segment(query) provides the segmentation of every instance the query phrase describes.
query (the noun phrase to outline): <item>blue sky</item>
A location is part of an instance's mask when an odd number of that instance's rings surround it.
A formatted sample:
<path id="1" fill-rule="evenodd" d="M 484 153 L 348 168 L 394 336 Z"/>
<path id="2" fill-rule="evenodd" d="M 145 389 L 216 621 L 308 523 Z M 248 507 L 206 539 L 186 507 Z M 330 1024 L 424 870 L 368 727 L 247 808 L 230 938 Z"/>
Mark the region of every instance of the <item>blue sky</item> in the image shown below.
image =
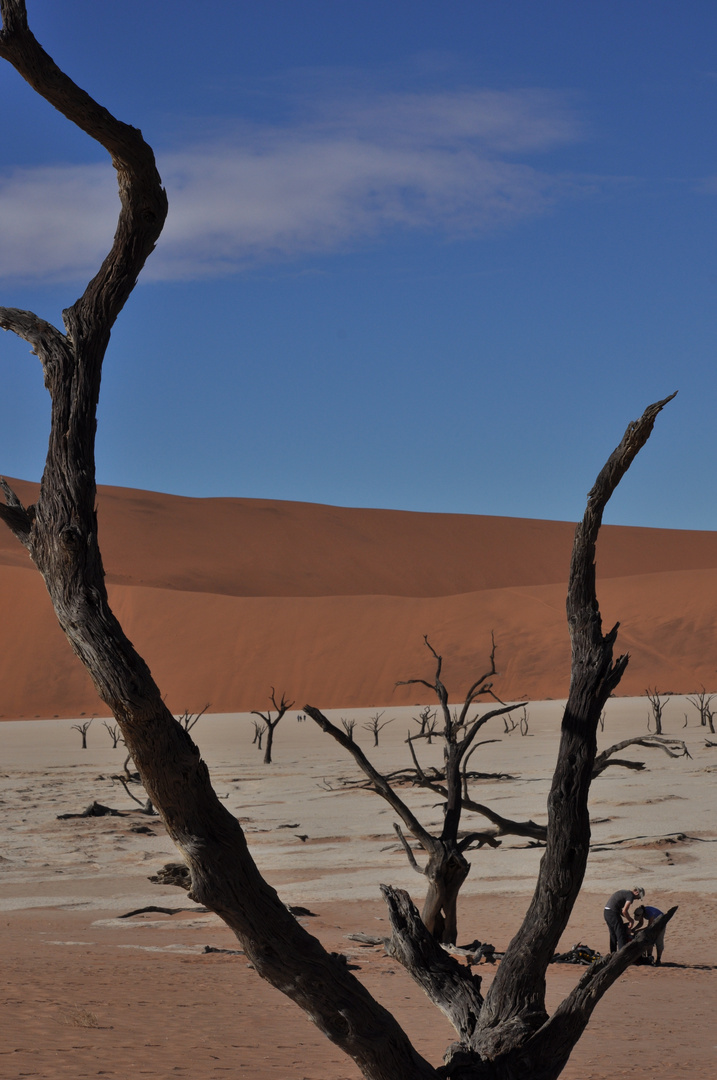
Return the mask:
<path id="1" fill-rule="evenodd" d="M 711 2 L 506 0 L 251 0 L 247 2 L 28 0 L 31 25 L 45 48 L 73 78 L 120 118 L 139 127 L 155 150 L 171 205 L 165 233 L 113 333 L 103 383 L 97 450 L 98 482 L 197 496 L 244 496 L 402 509 L 568 519 L 579 517 L 597 470 L 631 421 L 649 402 L 679 390 L 611 505 L 607 521 L 629 524 L 716 530 L 714 405 L 717 332 L 717 5 Z M 5 63 L 0 71 L 0 304 L 29 308 L 58 324 L 107 250 L 117 218 L 114 174 L 103 152 L 45 103 Z M 44 464 L 49 406 L 38 365 L 25 344 L 1 335 L 0 472 L 37 480 Z"/>

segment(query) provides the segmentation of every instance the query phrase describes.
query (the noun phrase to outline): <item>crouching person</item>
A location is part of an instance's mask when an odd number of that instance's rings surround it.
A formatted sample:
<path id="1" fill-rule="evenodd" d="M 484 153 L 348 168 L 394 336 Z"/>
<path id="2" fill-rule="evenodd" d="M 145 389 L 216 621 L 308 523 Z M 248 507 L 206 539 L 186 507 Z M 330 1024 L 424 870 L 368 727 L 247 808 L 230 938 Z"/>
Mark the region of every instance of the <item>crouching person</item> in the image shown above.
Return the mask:
<path id="1" fill-rule="evenodd" d="M 642 927 L 645 921 L 647 928 L 652 926 L 658 917 L 664 913 L 661 910 L 653 906 L 641 905 L 634 909 L 634 915 L 635 923 L 633 927 L 633 933 L 638 932 Z M 661 964 L 662 955 L 664 950 L 665 928 L 663 927 L 655 941 L 656 959 L 653 963 L 657 966 Z M 643 955 L 652 961 L 653 946 L 648 946 Z"/>

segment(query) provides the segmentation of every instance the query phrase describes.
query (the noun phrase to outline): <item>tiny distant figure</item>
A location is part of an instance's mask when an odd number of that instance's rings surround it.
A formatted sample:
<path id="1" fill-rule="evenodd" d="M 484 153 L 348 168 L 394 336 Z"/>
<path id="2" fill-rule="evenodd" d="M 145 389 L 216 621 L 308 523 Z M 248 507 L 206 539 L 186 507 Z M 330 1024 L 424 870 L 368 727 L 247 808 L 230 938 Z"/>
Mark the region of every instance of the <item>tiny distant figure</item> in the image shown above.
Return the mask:
<path id="1" fill-rule="evenodd" d="M 629 939 L 628 931 L 633 925 L 633 919 L 630 913 L 630 907 L 635 900 L 644 898 L 645 890 L 641 887 L 635 887 L 629 890 L 619 890 L 610 897 L 604 909 L 604 917 L 609 929 L 609 952 L 614 952 L 627 944 Z"/>
<path id="2" fill-rule="evenodd" d="M 647 920 L 647 928 L 651 927 L 658 917 L 664 913 L 661 910 L 653 906 L 641 905 L 635 908 L 634 913 L 635 923 L 633 929 L 633 934 L 640 930 L 645 919 Z M 664 948 L 665 930 L 664 926 L 655 941 L 656 957 L 654 963 L 655 967 L 660 965 Z M 649 946 L 645 951 L 643 955 L 652 961 L 653 946 Z"/>
<path id="3" fill-rule="evenodd" d="M 298 713 L 297 716 L 297 721 L 301 723 L 304 719 L 304 715 L 302 713 Z"/>

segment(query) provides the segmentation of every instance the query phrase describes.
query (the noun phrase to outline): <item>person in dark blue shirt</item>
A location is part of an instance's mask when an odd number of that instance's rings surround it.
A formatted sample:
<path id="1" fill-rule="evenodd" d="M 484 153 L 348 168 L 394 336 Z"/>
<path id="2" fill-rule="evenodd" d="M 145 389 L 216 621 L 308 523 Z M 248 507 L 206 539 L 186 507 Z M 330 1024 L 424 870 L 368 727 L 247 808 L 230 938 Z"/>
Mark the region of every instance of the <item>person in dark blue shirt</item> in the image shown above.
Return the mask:
<path id="1" fill-rule="evenodd" d="M 635 908 L 634 913 L 635 922 L 633 929 L 634 934 L 641 929 L 644 921 L 647 920 L 647 928 L 651 927 L 657 918 L 663 914 L 661 910 L 653 906 L 641 905 Z M 664 949 L 665 929 L 664 926 L 655 942 L 656 955 L 655 966 L 660 966 Z M 649 946 L 645 951 L 644 955 L 652 960 L 653 947 Z"/>

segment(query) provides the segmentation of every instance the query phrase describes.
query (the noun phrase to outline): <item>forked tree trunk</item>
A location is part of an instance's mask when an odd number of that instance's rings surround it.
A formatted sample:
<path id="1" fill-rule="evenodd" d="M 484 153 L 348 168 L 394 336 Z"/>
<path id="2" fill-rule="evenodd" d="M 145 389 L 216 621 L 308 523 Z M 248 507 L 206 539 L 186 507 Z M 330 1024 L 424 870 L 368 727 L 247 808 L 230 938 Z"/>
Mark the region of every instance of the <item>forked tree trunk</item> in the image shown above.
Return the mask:
<path id="1" fill-rule="evenodd" d="M 121 211 L 112 249 L 82 297 L 64 315 L 66 335 L 28 311 L 0 308 L 0 326 L 26 339 L 40 359 L 52 406 L 48 453 L 37 506 L 26 508 L 5 484 L 0 516 L 27 550 L 43 576 L 61 626 L 117 722 L 148 794 L 189 866 L 192 897 L 218 913 L 239 938 L 258 973 L 299 1004 L 326 1035 L 355 1060 L 367 1080 L 513 1080 L 555 1080 L 599 998 L 631 961 L 657 936 L 672 912 L 604 963 L 592 967 L 547 1023 L 544 999 L 545 969 L 582 882 L 589 835 L 586 801 L 595 749 L 595 730 L 604 700 L 619 680 L 627 658 L 611 663 L 616 628 L 603 639 L 594 586 L 594 544 L 605 502 L 649 433 L 662 401 L 631 427 L 591 493 L 584 522 L 576 534 L 568 607 L 573 645 L 573 671 L 556 775 L 550 797 L 547 847 L 531 909 L 499 968 L 484 1007 L 474 978 L 443 952 L 423 926 L 407 898 L 386 889 L 397 954 L 455 1025 L 462 1043 L 449 1070 L 432 1068 L 415 1050 L 397 1022 L 318 941 L 301 928 L 257 870 L 239 824 L 212 790 L 208 770 L 191 738 L 166 707 L 149 670 L 126 637 L 108 605 L 95 518 L 94 434 L 102 361 L 112 327 L 162 229 L 167 205 L 151 151 L 137 130 L 117 121 L 62 73 L 30 34 L 23 0 L 1 0 L 0 54 L 44 97 L 109 151 L 118 175 Z"/>
<path id="2" fill-rule="evenodd" d="M 470 865 L 462 854 L 456 851 L 450 852 L 443 849 L 429 856 L 424 872 L 428 880 L 428 888 L 421 915 L 422 921 L 431 935 L 437 940 L 447 944 L 455 944 L 457 940 L 457 904 L 459 892 L 469 873 Z"/>

